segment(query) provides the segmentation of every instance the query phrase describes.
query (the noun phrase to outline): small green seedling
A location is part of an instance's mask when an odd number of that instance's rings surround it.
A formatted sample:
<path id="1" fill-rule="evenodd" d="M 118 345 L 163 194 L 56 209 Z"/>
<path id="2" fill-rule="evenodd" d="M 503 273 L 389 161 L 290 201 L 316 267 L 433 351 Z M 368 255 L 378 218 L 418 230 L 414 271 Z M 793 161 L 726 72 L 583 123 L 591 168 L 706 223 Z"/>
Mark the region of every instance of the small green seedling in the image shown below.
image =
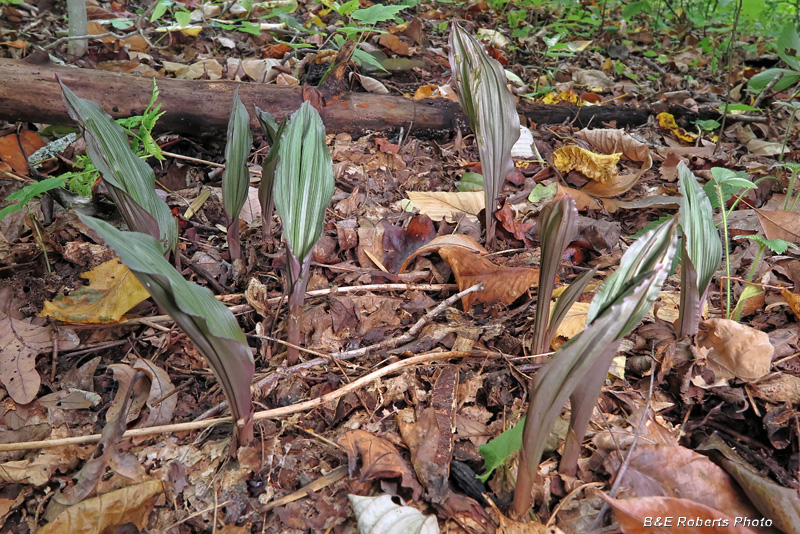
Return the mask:
<path id="1" fill-rule="evenodd" d="M 734 239 L 748 239 L 757 243 L 759 247 L 747 275 L 745 288 L 741 294 L 734 310 L 734 320 L 740 321 L 743 305 L 746 299 L 756 295 L 761 289 L 757 286 L 752 284 L 761 262 L 765 250 L 768 249 L 777 254 L 785 254 L 790 247 L 796 250 L 800 249 L 797 245 L 788 241 L 781 239 L 768 239 L 764 236 L 756 234 L 751 235 L 737 236 Z"/>

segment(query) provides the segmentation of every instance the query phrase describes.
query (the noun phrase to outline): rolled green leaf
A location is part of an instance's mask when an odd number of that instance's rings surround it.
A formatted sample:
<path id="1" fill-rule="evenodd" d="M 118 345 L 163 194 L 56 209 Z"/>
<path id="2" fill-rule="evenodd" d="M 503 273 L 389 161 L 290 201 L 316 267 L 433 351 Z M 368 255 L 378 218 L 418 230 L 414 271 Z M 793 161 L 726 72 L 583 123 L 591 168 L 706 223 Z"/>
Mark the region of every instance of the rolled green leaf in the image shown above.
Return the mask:
<path id="1" fill-rule="evenodd" d="M 124 130 L 95 102 L 77 97 L 72 91 L 59 81 L 70 116 L 81 126 L 86 142 L 88 155 L 106 183 L 110 194 L 126 223 L 131 230 L 148 234 L 161 241 L 163 251 L 176 250 L 178 233 L 177 224 L 168 206 L 155 191 L 155 175 L 150 166 L 132 151 Z"/>
<path id="2" fill-rule="evenodd" d="M 259 202 L 261 206 L 262 226 L 265 244 L 270 240 L 271 232 L 272 213 L 274 208 L 273 190 L 274 186 L 275 171 L 278 161 L 278 153 L 281 139 L 287 122 L 285 118 L 279 126 L 270 113 L 255 106 L 257 117 L 267 141 L 271 146 L 262 163 L 262 176 L 258 191 Z"/>
<path id="3" fill-rule="evenodd" d="M 467 117 L 477 143 L 485 185 L 486 225 L 486 241 L 489 246 L 494 243 L 495 214 L 499 194 L 506 176 L 514 167 L 510 151 L 520 135 L 520 126 L 515 99 L 506 86 L 507 82 L 503 68 L 497 61 L 487 55 L 480 43 L 473 38 L 454 20 L 451 27 L 449 60 L 460 104 Z"/>
<path id="4" fill-rule="evenodd" d="M 681 280 L 679 332 L 680 337 L 697 334 L 703 306 L 706 299 L 709 285 L 722 259 L 722 244 L 713 217 L 713 210 L 709 199 L 693 174 L 682 161 L 678 166 L 679 189 L 682 195 L 680 211 L 680 225 L 683 235 L 683 241 L 681 255 Z"/>
<path id="5" fill-rule="evenodd" d="M 669 263 L 661 281 L 649 296 L 641 302 L 641 306 L 635 310 L 634 314 L 624 317 L 628 320 L 623 330 L 630 332 L 639 322 L 649 309 L 666 277 L 677 247 L 677 218 L 673 217 L 643 235 L 632 244 L 624 254 L 616 271 L 609 276 L 598 291 L 591 303 L 587 316 L 587 325 L 604 313 L 606 309 L 627 292 L 640 276 L 655 270 L 668 258 Z"/>
<path id="6" fill-rule="evenodd" d="M 278 161 L 275 171 L 274 194 L 275 205 L 283 223 L 285 240 L 293 255 L 302 263 L 308 256 L 321 235 L 326 209 L 333 195 L 334 183 L 332 160 L 325 141 L 325 128 L 317 111 L 307 101 L 291 116 L 280 142 L 278 153 Z"/>
<path id="7" fill-rule="evenodd" d="M 528 482 L 535 478 L 549 429 L 568 397 L 571 401 L 571 414 L 570 429 L 559 470 L 566 473 L 574 473 L 581 444 L 587 425 L 612 359 L 623 337 L 631 332 L 650 308 L 667 276 L 676 250 L 677 218 L 673 218 L 645 234 L 632 244 L 623 256 L 618 269 L 608 278 L 591 303 L 585 330 L 562 346 L 555 354 L 534 376 L 530 390 L 530 402 L 523 433 L 523 461 L 529 473 Z M 524 512 L 530 504 L 529 488 L 518 488 L 515 497 L 515 512 Z"/>
<path id="8" fill-rule="evenodd" d="M 554 333 L 557 325 L 548 327 L 550 320 L 550 304 L 560 261 L 566 248 L 570 241 L 577 233 L 578 213 L 574 202 L 567 194 L 557 201 L 550 202 L 543 207 L 539 217 L 539 231 L 541 246 L 541 266 L 533 335 L 533 348 L 536 353 L 544 353 L 551 340 L 547 336 L 549 330 Z"/>
<path id="9" fill-rule="evenodd" d="M 96 233 L 113 250 L 147 290 L 162 310 L 167 313 L 186 334 L 205 358 L 222 387 L 235 421 L 245 421 L 244 426 L 239 428 L 232 443 L 232 451 L 239 444 L 248 444 L 253 436 L 251 385 L 254 373 L 254 360 L 245 337 L 232 313 L 207 289 L 185 280 L 175 268 L 164 259 L 162 248 L 157 240 L 149 235 L 136 232 L 122 232 L 104 221 L 79 214 L 80 219 Z"/>
<path id="10" fill-rule="evenodd" d="M 252 145 L 252 135 L 249 124 L 249 115 L 239 96 L 237 87 L 234 97 L 227 132 L 227 140 L 225 152 L 226 160 L 226 165 L 222 180 L 222 190 L 224 207 L 229 220 L 228 225 L 227 239 L 232 260 L 241 259 L 241 245 L 239 231 L 239 215 L 249 193 L 249 171 L 247 167 L 247 161 Z"/>

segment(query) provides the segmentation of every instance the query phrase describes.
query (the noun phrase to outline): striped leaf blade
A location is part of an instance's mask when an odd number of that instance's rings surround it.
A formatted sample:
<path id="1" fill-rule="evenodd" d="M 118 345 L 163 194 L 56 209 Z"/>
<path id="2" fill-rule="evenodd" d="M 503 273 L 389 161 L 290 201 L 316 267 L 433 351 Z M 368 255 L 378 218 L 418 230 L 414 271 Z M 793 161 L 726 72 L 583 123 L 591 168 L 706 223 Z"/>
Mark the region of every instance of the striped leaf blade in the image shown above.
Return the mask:
<path id="1" fill-rule="evenodd" d="M 119 257 L 148 291 L 154 300 L 188 336 L 208 362 L 212 371 L 221 384 L 235 421 L 244 420 L 246 424 L 238 430 L 233 446 L 248 443 L 253 435 L 251 385 L 254 373 L 254 361 L 245 337 L 232 313 L 207 289 L 185 280 L 171 264 L 164 259 L 161 244 L 150 235 L 136 232 L 122 232 L 104 221 L 79 214 L 80 219 L 95 232 Z"/>
<path id="2" fill-rule="evenodd" d="M 59 81 L 69 114 L 81 126 L 86 142 L 88 155 L 108 186 L 110 194 L 117 205 L 126 223 L 131 230 L 149 234 L 165 243 L 164 250 L 176 250 L 178 236 L 177 223 L 165 201 L 154 191 L 155 175 L 150 166 L 132 151 L 125 131 L 95 102 L 78 97 L 67 87 Z"/>
<path id="3" fill-rule="evenodd" d="M 333 195 L 334 183 L 332 160 L 325 141 L 325 128 L 317 111 L 306 101 L 291 117 L 280 140 L 274 183 L 274 203 L 283 223 L 285 240 L 292 254 L 301 263 L 308 257 L 321 234 L 326 209 Z"/>

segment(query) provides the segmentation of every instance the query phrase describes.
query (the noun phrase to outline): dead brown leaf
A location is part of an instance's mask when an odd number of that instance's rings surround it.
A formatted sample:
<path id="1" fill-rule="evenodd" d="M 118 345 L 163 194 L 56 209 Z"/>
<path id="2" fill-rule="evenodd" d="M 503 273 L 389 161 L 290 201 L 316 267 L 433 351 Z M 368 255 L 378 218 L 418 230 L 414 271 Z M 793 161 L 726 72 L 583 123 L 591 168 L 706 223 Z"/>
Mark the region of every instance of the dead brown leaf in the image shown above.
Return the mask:
<path id="1" fill-rule="evenodd" d="M 23 130 L 19 134 L 13 133 L 0 137 L 0 160 L 9 165 L 17 174 L 28 175 L 28 162 L 26 158 L 45 145 L 44 141 L 34 132 L 29 130 Z"/>
<path id="2" fill-rule="evenodd" d="M 735 321 L 724 319 L 710 319 L 702 323 L 700 333 L 697 339 L 697 346 L 706 351 L 707 367 L 714 372 L 716 378 L 714 385 L 721 385 L 734 377 L 749 381 L 757 380 L 769 372 L 774 351 L 766 333 Z"/>
<path id="3" fill-rule="evenodd" d="M 539 279 L 539 269 L 516 267 L 500 267 L 489 260 L 470 251 L 463 247 L 443 246 L 438 251 L 440 256 L 446 261 L 453 271 L 456 281 L 461 291 L 479 283 L 484 283 L 484 291 L 470 293 L 462 298 L 462 304 L 465 310 L 469 310 L 476 301 L 487 305 L 498 304 L 510 304 L 525 293 L 533 286 L 537 284 Z"/>
<path id="4" fill-rule="evenodd" d="M 34 325 L 28 320 L 15 319 L 0 312 L 0 380 L 5 386 L 10 396 L 19 404 L 26 404 L 34 400 L 41 384 L 41 379 L 35 367 L 35 357 L 42 352 L 52 351 L 54 328 Z M 57 332 L 60 351 L 76 348 L 80 343 L 79 339 L 73 330 L 61 328 Z"/>
<path id="5" fill-rule="evenodd" d="M 719 510 L 724 510 L 733 517 L 756 517 L 758 512 L 740 488 L 725 471 L 706 457 L 692 450 L 676 445 L 663 445 L 641 444 L 629 451 L 629 464 L 621 483 L 624 493 L 620 493 L 620 497 L 680 497 Z M 614 451 L 607 458 L 604 465 L 613 476 L 617 474 L 621 465 L 619 452 Z"/>
<path id="6" fill-rule="evenodd" d="M 419 212 L 428 216 L 435 221 L 443 220 L 452 223 L 459 213 L 463 213 L 472 220 L 478 220 L 478 214 L 485 208 L 485 200 L 483 191 L 455 192 L 434 191 L 430 192 L 408 191 L 408 198 L 411 203 Z"/>
<path id="7" fill-rule="evenodd" d="M 602 210 L 603 206 L 597 200 L 581 190 L 563 186 L 559 183 L 557 186 L 557 190 L 556 194 L 553 198 L 553 200 L 559 200 L 563 195 L 568 195 L 575 200 L 576 208 L 580 211 L 584 211 L 588 209 L 597 210 Z"/>
<path id="8" fill-rule="evenodd" d="M 127 523 L 132 523 L 139 529 L 144 528 L 150 513 L 155 503 L 156 496 L 164 491 L 161 481 L 152 480 L 107 493 L 72 506 L 66 509 L 52 521 L 39 530 L 39 534 L 61 534 L 65 532 L 82 532 L 103 534 L 114 532 L 115 527 Z"/>
<path id="9" fill-rule="evenodd" d="M 415 501 L 419 499 L 422 493 L 422 487 L 416 478 L 410 467 L 389 441 L 364 430 L 352 430 L 343 434 L 338 438 L 337 443 L 346 449 L 348 456 L 348 464 L 350 476 L 354 474 L 358 456 L 362 457 L 361 477 L 366 480 L 401 477 L 401 485 L 411 490 Z"/>
<path id="10" fill-rule="evenodd" d="M 436 237 L 426 244 L 420 247 L 407 258 L 400 267 L 398 271 L 400 273 L 404 272 L 413 259 L 420 255 L 439 251 L 439 249 L 445 246 L 462 247 L 467 251 L 471 251 L 479 253 L 487 253 L 486 249 L 478 243 L 476 239 L 470 236 L 461 234 L 451 234 Z"/>
<path id="11" fill-rule="evenodd" d="M 756 534 L 751 530 L 739 524 L 733 525 L 736 520 L 719 511 L 686 499 L 667 497 L 647 497 L 631 499 L 615 499 L 599 494 L 613 509 L 618 523 L 624 534 L 651 534 L 655 532 L 662 534 L 696 534 L 700 532 L 707 534 Z"/>
<path id="12" fill-rule="evenodd" d="M 796 244 L 800 244 L 800 213 L 784 210 L 765 210 L 755 209 L 757 214 L 765 235 L 769 239 L 782 239 Z"/>

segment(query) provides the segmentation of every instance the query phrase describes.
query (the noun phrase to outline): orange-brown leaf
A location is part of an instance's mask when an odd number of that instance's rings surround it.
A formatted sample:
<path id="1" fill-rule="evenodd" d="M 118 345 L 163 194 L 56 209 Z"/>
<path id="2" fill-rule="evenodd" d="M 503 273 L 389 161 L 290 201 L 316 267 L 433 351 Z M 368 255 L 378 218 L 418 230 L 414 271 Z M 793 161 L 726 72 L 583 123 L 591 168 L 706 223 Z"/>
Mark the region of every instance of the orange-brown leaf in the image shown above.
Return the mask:
<path id="1" fill-rule="evenodd" d="M 466 289 L 478 283 L 484 283 L 484 291 L 471 293 L 462 298 L 463 307 L 466 311 L 477 301 L 488 305 L 497 304 L 510 304 L 539 282 L 539 269 L 516 267 L 502 267 L 495 264 L 486 258 L 473 253 L 462 247 L 443 246 L 439 250 L 439 255 L 446 261 L 453 271 L 455 278 L 460 290 Z"/>

